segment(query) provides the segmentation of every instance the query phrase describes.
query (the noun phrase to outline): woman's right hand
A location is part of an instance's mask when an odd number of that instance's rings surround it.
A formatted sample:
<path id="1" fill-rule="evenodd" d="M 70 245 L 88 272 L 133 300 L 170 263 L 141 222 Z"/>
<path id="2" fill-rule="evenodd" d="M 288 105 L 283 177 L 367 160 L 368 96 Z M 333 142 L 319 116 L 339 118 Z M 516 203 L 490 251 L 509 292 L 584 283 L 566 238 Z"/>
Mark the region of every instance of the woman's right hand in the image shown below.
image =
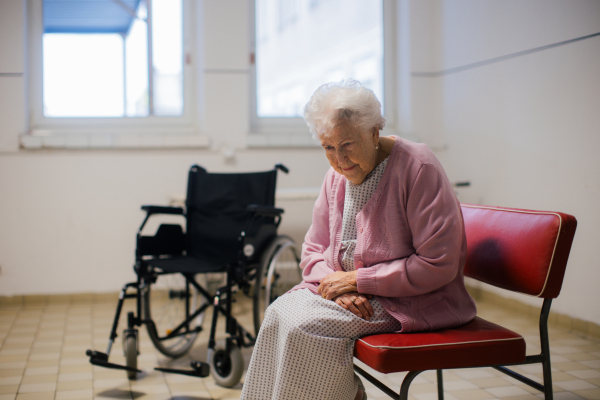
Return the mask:
<path id="1" fill-rule="evenodd" d="M 369 295 L 364 295 L 357 292 L 348 292 L 338 296 L 333 300 L 339 305 L 344 308 L 350 311 L 357 316 L 369 321 L 372 316 L 373 316 L 374 312 L 369 300 L 373 296 Z"/>

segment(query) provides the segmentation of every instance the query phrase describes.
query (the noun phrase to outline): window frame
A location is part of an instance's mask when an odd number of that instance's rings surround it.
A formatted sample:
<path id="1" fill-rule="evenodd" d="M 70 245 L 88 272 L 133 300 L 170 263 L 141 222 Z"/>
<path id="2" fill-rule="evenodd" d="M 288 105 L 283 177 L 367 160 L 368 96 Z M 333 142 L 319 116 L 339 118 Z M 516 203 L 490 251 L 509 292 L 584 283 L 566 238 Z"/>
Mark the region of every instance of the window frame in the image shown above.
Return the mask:
<path id="1" fill-rule="evenodd" d="M 312 138 L 302 117 L 259 117 L 257 113 L 257 99 L 256 48 L 256 1 L 252 0 L 249 14 L 251 19 L 250 52 L 253 61 L 250 66 L 250 98 L 249 103 L 251 108 L 250 117 L 250 131 L 247 138 L 248 147 L 274 147 L 281 146 L 302 147 L 307 146 L 311 147 L 320 145 Z M 397 124 L 397 69 L 396 30 L 397 6 L 394 0 L 382 0 L 383 6 L 383 33 L 384 41 L 383 80 L 386 127 L 387 133 L 394 133 L 398 131 Z"/>
<path id="2" fill-rule="evenodd" d="M 182 0 L 183 24 L 183 97 L 184 103 L 183 114 L 179 116 L 111 117 L 43 117 L 43 17 L 43 0 L 27 0 L 28 31 L 28 82 L 29 132 L 22 136 L 21 145 L 26 148 L 51 147 L 173 147 L 207 146 L 207 138 L 200 136 L 198 130 L 196 92 L 196 80 L 194 19 L 196 12 L 193 0 Z M 179 136 L 181 140 L 172 139 Z"/>

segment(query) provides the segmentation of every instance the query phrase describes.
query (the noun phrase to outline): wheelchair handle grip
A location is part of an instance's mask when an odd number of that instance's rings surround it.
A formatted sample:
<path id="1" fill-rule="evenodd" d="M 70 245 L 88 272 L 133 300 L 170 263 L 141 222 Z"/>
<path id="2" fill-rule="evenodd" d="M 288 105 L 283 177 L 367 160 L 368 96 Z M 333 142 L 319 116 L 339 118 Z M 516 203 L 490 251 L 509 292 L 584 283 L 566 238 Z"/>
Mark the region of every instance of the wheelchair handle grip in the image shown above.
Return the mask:
<path id="1" fill-rule="evenodd" d="M 466 187 L 470 186 L 470 181 L 457 181 L 459 182 L 454 182 L 453 185 L 455 187 Z"/>
<path id="2" fill-rule="evenodd" d="M 287 174 L 288 172 L 289 174 L 289 169 L 285 166 L 282 164 L 276 164 L 275 167 L 275 169 L 278 169 L 282 171 Z"/>

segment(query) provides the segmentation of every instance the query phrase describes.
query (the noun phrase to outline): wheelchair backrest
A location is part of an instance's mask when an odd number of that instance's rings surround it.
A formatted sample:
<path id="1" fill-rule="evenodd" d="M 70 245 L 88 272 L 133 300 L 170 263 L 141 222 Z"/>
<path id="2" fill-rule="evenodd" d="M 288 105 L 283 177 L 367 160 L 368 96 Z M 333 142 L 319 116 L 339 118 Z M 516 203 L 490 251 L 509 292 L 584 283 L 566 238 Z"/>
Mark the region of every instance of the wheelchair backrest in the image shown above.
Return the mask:
<path id="1" fill-rule="evenodd" d="M 187 255 L 207 258 L 220 263 L 232 263 L 239 259 L 239 253 L 245 241 L 251 241 L 258 235 L 258 243 L 253 243 L 259 255 L 261 249 L 277 232 L 272 218 L 256 218 L 251 226 L 246 226 L 248 213 L 247 206 L 251 204 L 274 206 L 277 170 L 251 173 L 209 173 L 200 166 L 195 165 L 189 170 L 188 189 L 186 203 L 187 235 Z M 246 227 L 246 237 L 241 242 L 237 239 Z"/>

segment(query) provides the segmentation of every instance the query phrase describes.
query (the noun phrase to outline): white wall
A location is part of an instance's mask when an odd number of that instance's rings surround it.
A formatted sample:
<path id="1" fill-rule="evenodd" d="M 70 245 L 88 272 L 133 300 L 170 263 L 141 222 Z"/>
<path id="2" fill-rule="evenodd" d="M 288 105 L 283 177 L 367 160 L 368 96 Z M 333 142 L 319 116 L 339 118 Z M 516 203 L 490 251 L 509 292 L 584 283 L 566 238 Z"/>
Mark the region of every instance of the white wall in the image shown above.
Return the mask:
<path id="1" fill-rule="evenodd" d="M 245 149 L 249 123 L 250 78 L 248 1 L 201 1 L 199 38 L 207 50 L 196 60 L 202 72 L 199 76 L 203 130 L 212 140 L 213 150 L 19 150 L 17 135 L 26 131 L 26 63 L 14 62 L 15 57 L 23 60 L 25 49 L 22 0 L 1 0 L 0 11 L 0 295 L 116 291 L 132 274 L 135 232 L 143 216 L 140 204 L 167 204 L 170 195 L 184 193 L 187 168 L 196 162 L 213 171 L 261 170 L 281 161 L 290 167 L 291 175 L 280 174 L 280 188 L 319 187 L 328 164 L 319 149 Z M 409 106 L 404 103 L 401 115 L 410 120 L 402 133 L 429 143 L 438 154 L 452 180 L 470 179 L 473 186 L 458 193 L 464 202 L 563 211 L 577 216 L 579 224 L 563 290 L 552 309 L 600 324 L 600 294 L 594 289 L 600 277 L 593 239 L 600 237 L 600 213 L 596 206 L 600 192 L 600 158 L 595 154 L 599 147 L 600 37 L 453 74 L 410 78 L 410 87 L 401 87 L 398 98 L 413 100 Z M 399 19 L 410 21 L 409 33 L 402 31 L 402 54 L 408 54 L 411 72 L 436 72 L 600 31 L 600 2 L 577 0 L 479 1 L 399 0 Z M 281 231 L 300 239 L 310 222 L 311 201 L 281 203 L 286 210 Z M 217 150 L 224 145 L 238 148 L 234 162 L 227 162 Z"/>
<path id="2" fill-rule="evenodd" d="M 437 153 L 452 179 L 472 181 L 472 188 L 460 190 L 461 201 L 482 204 L 567 212 L 578 218 L 578 227 L 561 295 L 554 303 L 553 310 L 600 324 L 600 293 L 597 289 L 600 278 L 596 239 L 600 238 L 600 210 L 598 206 L 600 189 L 600 36 L 483 66 L 433 78 L 415 77 L 413 81 L 428 81 L 430 85 L 436 85 L 441 95 L 441 133 L 436 139 L 447 148 Z M 437 72 L 600 32 L 600 1 L 563 1 L 529 0 L 524 1 L 444 1 L 439 3 L 443 11 L 441 24 L 442 58 L 439 70 L 417 70 L 421 72 Z"/>

